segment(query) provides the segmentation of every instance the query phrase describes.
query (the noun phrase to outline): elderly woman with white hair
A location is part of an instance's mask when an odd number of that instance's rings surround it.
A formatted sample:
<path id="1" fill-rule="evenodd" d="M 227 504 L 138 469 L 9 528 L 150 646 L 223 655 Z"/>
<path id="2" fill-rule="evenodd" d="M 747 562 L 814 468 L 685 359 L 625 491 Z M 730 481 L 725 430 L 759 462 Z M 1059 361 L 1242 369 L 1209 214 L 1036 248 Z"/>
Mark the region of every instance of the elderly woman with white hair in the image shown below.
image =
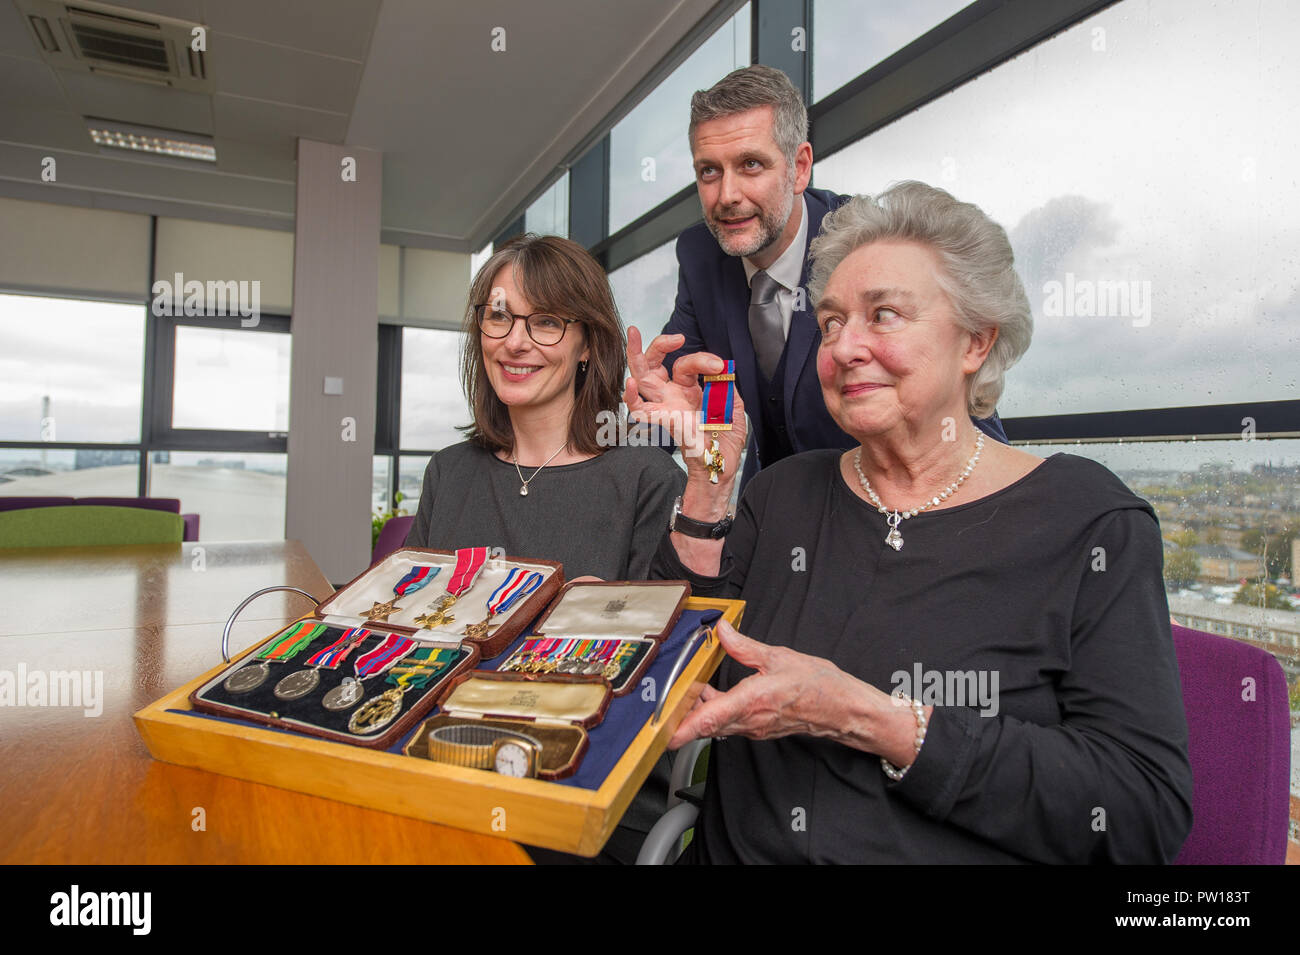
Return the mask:
<path id="1" fill-rule="evenodd" d="M 765 469 L 749 484 L 732 520 L 727 511 L 744 437 L 743 408 L 735 409 L 736 429 L 718 434 L 726 467 L 716 484 L 700 456 L 688 457 L 688 485 L 652 567 L 655 576 L 690 579 L 697 594 L 744 598 L 748 635 L 719 626 L 728 658 L 675 733 L 672 745 L 714 736 L 706 798 L 689 855 L 703 862 L 1169 862 L 1192 825 L 1186 725 L 1163 585 L 1161 540 L 1154 511 L 1102 465 L 1063 453 L 1045 459 L 982 438 L 969 417 L 988 413 L 1002 392 L 1004 375 L 1029 345 L 1033 322 L 1005 231 L 977 208 L 925 184 L 906 181 L 873 198 L 859 196 L 828 216 L 812 250 L 811 295 L 821 333 L 817 368 L 828 410 L 861 447 L 801 453 Z M 697 375 L 721 372 L 721 359 L 702 353 L 679 359 L 670 383 L 632 382 L 625 396 L 634 415 L 700 408 Z"/>

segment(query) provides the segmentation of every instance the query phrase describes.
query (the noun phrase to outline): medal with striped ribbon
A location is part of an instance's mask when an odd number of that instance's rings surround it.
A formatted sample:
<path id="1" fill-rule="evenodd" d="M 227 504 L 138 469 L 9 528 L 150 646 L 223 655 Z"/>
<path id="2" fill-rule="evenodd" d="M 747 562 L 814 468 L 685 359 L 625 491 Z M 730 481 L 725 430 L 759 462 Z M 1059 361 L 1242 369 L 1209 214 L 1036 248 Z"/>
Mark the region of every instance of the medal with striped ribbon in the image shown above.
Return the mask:
<path id="1" fill-rule="evenodd" d="M 393 587 L 394 598 L 382 603 L 374 601 L 371 610 L 363 614 L 368 620 L 378 620 L 386 622 L 388 617 L 402 609 L 394 604 L 398 598 L 423 588 L 437 576 L 442 568 L 434 566 L 416 565 Z"/>
<path id="2" fill-rule="evenodd" d="M 379 645 L 356 659 L 354 666 L 356 678 L 346 677 L 342 683 L 327 693 L 322 700 L 322 706 L 332 711 L 347 709 L 359 702 L 364 694 L 364 680 L 385 672 L 415 650 L 418 645 L 414 639 L 391 633 L 383 639 Z"/>
<path id="3" fill-rule="evenodd" d="M 519 568 L 512 568 L 503 583 L 492 593 L 486 604 L 487 616 L 480 622 L 467 625 L 464 631 L 465 636 L 471 639 L 480 640 L 499 625 L 490 623 L 493 616 L 504 613 L 522 601 L 540 586 L 543 580 L 543 575 L 536 571 L 529 572 Z"/>
<path id="4" fill-rule="evenodd" d="M 316 689 L 320 682 L 320 669 L 334 669 L 346 659 L 348 655 L 368 637 L 372 635 L 372 631 L 358 627 L 348 629 L 333 643 L 311 656 L 306 662 L 309 669 L 299 670 L 283 678 L 275 687 L 274 694 L 280 700 L 295 700 L 306 696 Z"/>
<path id="5" fill-rule="evenodd" d="M 401 711 L 404 695 L 412 689 L 423 689 L 434 677 L 439 675 L 460 656 L 460 650 L 422 647 L 390 669 L 386 682 L 394 687 L 366 702 L 354 712 L 349 722 L 349 731 L 359 735 L 372 733 L 391 723 Z"/>
<path id="6" fill-rule="evenodd" d="M 224 683 L 225 690 L 232 693 L 249 692 L 262 684 L 270 674 L 269 662 L 287 662 L 327 629 L 326 624 L 301 621 L 292 626 L 258 655 L 259 663 L 236 670 Z"/>
<path id="7" fill-rule="evenodd" d="M 707 432 L 730 431 L 733 427 L 732 421 L 734 410 L 735 374 L 735 361 L 727 361 L 723 374 L 704 376 L 704 380 L 699 429 Z M 712 438 L 710 447 L 705 454 L 705 463 L 710 473 L 710 483 L 717 484 L 721 473 L 725 470 L 725 461 L 716 438 Z"/>
<path id="8" fill-rule="evenodd" d="M 458 598 L 471 589 L 477 576 L 486 562 L 489 548 L 483 547 L 457 549 L 456 554 L 456 564 L 446 590 L 438 600 L 427 605 L 428 612 L 415 618 L 415 622 L 423 629 L 431 629 L 449 624 L 455 620 L 454 615 L 447 613 Z"/>

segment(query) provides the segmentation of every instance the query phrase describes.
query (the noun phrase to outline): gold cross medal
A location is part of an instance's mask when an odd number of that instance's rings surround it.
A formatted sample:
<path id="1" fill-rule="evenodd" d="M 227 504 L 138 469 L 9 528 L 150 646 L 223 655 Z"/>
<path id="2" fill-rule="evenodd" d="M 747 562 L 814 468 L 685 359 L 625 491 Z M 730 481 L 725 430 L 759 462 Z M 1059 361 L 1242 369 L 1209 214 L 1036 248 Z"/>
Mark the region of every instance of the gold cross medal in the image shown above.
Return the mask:
<path id="1" fill-rule="evenodd" d="M 727 361 L 723 374 L 702 376 L 704 381 L 699 426 L 701 431 L 712 432 L 733 430 L 735 379 L 735 361 Z M 710 483 L 719 484 L 719 475 L 725 472 L 725 460 L 715 437 L 705 455 L 705 463 L 710 473 Z"/>

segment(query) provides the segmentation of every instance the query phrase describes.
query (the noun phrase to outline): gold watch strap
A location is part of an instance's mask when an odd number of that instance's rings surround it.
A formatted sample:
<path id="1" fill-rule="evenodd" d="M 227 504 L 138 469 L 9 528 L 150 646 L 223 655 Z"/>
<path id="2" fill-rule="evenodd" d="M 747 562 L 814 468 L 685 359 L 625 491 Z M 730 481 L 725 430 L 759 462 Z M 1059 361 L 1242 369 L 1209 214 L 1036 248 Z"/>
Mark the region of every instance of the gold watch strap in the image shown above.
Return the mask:
<path id="1" fill-rule="evenodd" d="M 469 768 L 484 769 L 493 768 L 493 747 L 499 739 L 515 739 L 531 743 L 540 752 L 542 747 L 539 741 L 525 734 L 491 727 L 461 724 L 435 728 L 429 732 L 427 739 L 428 756 L 432 760 Z"/>

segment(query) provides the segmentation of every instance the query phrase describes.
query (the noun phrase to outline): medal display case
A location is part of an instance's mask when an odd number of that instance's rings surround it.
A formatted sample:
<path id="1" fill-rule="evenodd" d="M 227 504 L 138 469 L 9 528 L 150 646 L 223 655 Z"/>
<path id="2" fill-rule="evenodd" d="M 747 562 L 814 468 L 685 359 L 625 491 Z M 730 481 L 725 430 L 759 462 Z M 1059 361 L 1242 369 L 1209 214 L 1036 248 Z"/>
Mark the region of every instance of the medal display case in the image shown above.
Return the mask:
<path id="1" fill-rule="evenodd" d="M 599 852 L 724 654 L 711 629 L 722 617 L 739 626 L 743 601 L 691 598 L 685 582 L 577 583 L 563 589 L 563 569 L 557 564 L 528 559 L 485 560 L 476 572 L 464 565 L 464 555 L 406 548 L 370 569 L 306 616 L 134 714 L 136 725 L 151 754 L 158 759 L 561 851 L 593 856 Z M 296 724 L 303 703 L 320 708 L 325 695 L 356 676 L 358 661 L 393 638 L 415 640 L 420 647 L 364 683 L 366 697 L 332 723 L 333 736 Z M 400 713 L 366 741 L 345 727 L 364 704 L 389 692 L 402 696 Z M 315 658 L 321 679 L 296 700 L 277 699 L 274 690 Z M 434 653 L 459 655 L 433 661 L 445 665 L 414 690 L 398 691 L 404 673 L 428 670 Z M 328 674 L 329 648 L 338 655 L 362 629 L 371 632 Z M 533 672 L 503 669 L 531 642 Z M 464 588 L 443 618 L 436 619 L 442 595 Z M 216 710 L 215 705 L 254 711 L 260 698 L 265 716 Z M 297 694 L 311 677 L 298 677 L 281 690 Z M 233 680 L 242 672 L 264 666 L 271 672 Z M 425 570 L 436 562 L 440 569 L 430 582 Z M 577 672 L 597 664 L 601 672 Z"/>

